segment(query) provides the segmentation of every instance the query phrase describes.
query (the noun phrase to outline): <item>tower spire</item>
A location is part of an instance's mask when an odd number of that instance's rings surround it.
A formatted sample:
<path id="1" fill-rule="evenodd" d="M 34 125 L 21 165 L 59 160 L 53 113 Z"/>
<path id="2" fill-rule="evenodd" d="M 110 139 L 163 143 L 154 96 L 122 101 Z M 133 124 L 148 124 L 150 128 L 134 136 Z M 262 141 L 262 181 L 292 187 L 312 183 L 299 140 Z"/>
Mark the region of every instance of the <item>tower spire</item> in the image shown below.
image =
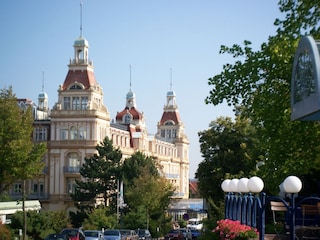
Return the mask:
<path id="1" fill-rule="evenodd" d="M 170 91 L 172 91 L 172 68 L 170 68 Z"/>
<path id="2" fill-rule="evenodd" d="M 82 36 L 82 7 L 83 3 L 81 1 L 80 3 L 80 36 Z"/>
<path id="3" fill-rule="evenodd" d="M 129 65 L 129 69 L 130 73 L 129 71 L 130 77 L 129 75 L 130 79 L 130 90 L 132 85 L 131 78 L 131 64 Z"/>
<path id="4" fill-rule="evenodd" d="M 42 92 L 44 92 L 44 71 L 42 71 Z"/>

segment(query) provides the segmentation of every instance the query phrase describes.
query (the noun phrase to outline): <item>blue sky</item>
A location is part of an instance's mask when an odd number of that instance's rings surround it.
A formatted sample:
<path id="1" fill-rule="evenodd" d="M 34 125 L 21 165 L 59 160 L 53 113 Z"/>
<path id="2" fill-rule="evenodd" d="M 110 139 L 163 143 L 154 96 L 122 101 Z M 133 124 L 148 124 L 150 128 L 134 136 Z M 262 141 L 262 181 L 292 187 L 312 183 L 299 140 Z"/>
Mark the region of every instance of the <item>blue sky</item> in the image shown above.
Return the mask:
<path id="1" fill-rule="evenodd" d="M 206 105 L 203 101 L 209 93 L 208 79 L 221 71 L 223 64 L 234 61 L 231 57 L 218 54 L 221 45 L 241 44 L 245 40 L 250 40 L 256 49 L 271 36 L 275 34 L 274 19 L 282 17 L 275 0 L 226 0 L 222 1 L 202 0 L 84 0 L 82 10 L 82 35 L 90 42 L 89 58 L 93 60 L 96 78 L 104 91 L 104 102 L 113 118 L 125 105 L 125 97 L 130 87 L 130 64 L 132 89 L 136 95 L 137 109 L 144 112 L 149 134 L 156 134 L 156 126 L 162 115 L 163 107 L 166 102 L 166 94 L 170 87 L 170 80 L 172 79 L 172 88 L 176 93 L 179 111 L 190 142 L 190 178 L 194 177 L 198 164 L 202 161 L 197 132 L 207 129 L 210 122 L 221 116 L 233 116 L 232 110 L 225 103 L 218 106 Z M 17 98 L 29 98 L 36 102 L 38 95 L 42 90 L 42 80 L 44 71 L 44 89 L 49 96 L 50 108 L 57 101 L 59 85 L 64 82 L 68 69 L 69 59 L 73 57 L 73 41 L 80 36 L 80 1 L 72 0 L 49 1 L 43 0 L 1 0 L 0 5 L 0 88 L 12 86 Z"/>

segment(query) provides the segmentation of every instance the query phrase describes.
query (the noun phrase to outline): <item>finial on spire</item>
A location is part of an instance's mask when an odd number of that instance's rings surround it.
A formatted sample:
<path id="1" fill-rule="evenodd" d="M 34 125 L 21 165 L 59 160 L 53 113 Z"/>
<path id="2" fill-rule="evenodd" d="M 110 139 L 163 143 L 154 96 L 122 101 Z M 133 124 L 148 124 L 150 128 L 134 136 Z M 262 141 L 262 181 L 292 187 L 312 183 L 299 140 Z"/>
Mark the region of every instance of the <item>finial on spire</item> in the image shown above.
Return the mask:
<path id="1" fill-rule="evenodd" d="M 170 91 L 172 91 L 172 68 L 170 68 Z"/>
<path id="2" fill-rule="evenodd" d="M 42 92 L 44 92 L 44 71 L 42 71 Z"/>
<path id="3" fill-rule="evenodd" d="M 80 36 L 82 36 L 82 7 L 83 3 L 81 1 L 80 3 Z"/>
<path id="4" fill-rule="evenodd" d="M 130 90 L 131 88 L 131 65 L 130 63 L 129 67 L 130 73 L 129 71 L 130 76 L 129 74 L 130 80 Z"/>

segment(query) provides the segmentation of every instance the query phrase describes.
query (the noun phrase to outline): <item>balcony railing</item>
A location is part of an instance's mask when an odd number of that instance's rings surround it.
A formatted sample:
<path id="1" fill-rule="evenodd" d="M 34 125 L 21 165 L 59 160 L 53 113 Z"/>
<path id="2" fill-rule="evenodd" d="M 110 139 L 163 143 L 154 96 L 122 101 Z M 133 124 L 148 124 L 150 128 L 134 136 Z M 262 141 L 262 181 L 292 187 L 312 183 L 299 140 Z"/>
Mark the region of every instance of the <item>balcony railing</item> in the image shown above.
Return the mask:
<path id="1" fill-rule="evenodd" d="M 64 166 L 63 171 L 64 169 L 64 173 L 79 173 L 80 169 L 80 166 Z"/>

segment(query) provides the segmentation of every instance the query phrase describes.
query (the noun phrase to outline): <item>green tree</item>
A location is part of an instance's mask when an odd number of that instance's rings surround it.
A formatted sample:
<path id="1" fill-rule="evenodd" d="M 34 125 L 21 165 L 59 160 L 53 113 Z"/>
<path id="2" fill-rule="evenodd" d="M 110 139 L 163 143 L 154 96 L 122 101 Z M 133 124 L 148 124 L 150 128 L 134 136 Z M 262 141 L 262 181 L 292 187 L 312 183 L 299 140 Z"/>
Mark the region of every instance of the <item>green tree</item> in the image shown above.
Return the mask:
<path id="1" fill-rule="evenodd" d="M 144 220 L 145 218 L 144 226 L 139 226 L 135 225 L 135 228 L 149 228 L 151 220 L 157 221 L 157 226 L 161 226 L 161 218 L 159 218 L 164 212 L 168 207 L 174 192 L 174 186 L 163 177 L 159 175 L 157 176 L 153 175 L 147 165 L 141 169 L 141 173 L 138 177 L 134 179 L 133 184 L 126 190 L 125 196 L 128 201 L 127 202 L 131 211 L 141 214 L 142 213 L 144 214 Z"/>
<path id="2" fill-rule="evenodd" d="M 27 211 L 27 235 L 35 240 L 39 239 L 44 239 L 48 234 L 61 232 L 59 231 L 70 224 L 70 219 L 65 211 Z M 11 229 L 15 230 L 15 234 L 18 235 L 18 229 L 23 229 L 23 211 L 19 211 L 12 215 L 11 219 L 12 223 L 10 225 Z"/>
<path id="3" fill-rule="evenodd" d="M 107 207 L 101 207 L 94 209 L 84 221 L 83 224 L 83 228 L 86 229 L 99 229 L 99 230 L 103 228 L 106 229 L 112 229 L 116 227 L 118 223 L 117 218 L 115 214 L 110 214 L 109 208 Z"/>
<path id="4" fill-rule="evenodd" d="M 72 214 L 73 223 L 80 226 L 82 222 L 95 207 L 98 200 L 102 200 L 104 206 L 110 205 L 110 209 L 111 213 L 115 213 L 117 203 L 116 199 L 117 191 L 117 182 L 120 178 L 122 153 L 119 149 L 115 149 L 112 144 L 112 141 L 106 137 L 98 146 L 96 146 L 97 153 L 90 157 L 86 157 L 84 160 L 85 162 L 80 170 L 81 179 L 76 180 L 77 185 L 74 192 L 71 196 L 77 207 L 80 211 L 76 215 Z"/>
<path id="5" fill-rule="evenodd" d="M 12 87 L 5 89 L 1 89 L 0 96 L 0 195 L 2 195 L 8 188 L 10 186 L 19 179 L 24 180 L 33 178 L 42 172 L 44 164 L 42 159 L 46 151 L 46 144 L 42 143 L 37 144 L 32 142 L 33 123 L 32 108 L 30 107 L 25 110 L 20 109 L 17 103 L 17 99 L 13 92 Z"/>
<path id="6" fill-rule="evenodd" d="M 307 2 L 300 0 L 293 1 L 279 0 L 280 12 L 286 13 L 284 20 L 275 19 L 278 34 L 269 37 L 267 43 L 262 43 L 259 50 L 253 50 L 250 41 L 245 40 L 243 45 L 235 44 L 231 47 L 221 46 L 220 54 L 230 54 L 235 60 L 234 64 L 224 64 L 222 72 L 209 79 L 208 83 L 212 88 L 205 103 L 217 105 L 225 101 L 231 106 L 236 106 L 240 105 L 245 109 L 244 113 L 251 121 L 257 132 L 261 148 L 265 149 L 264 158 L 265 165 L 261 167 L 258 173 L 265 181 L 265 187 L 274 194 L 278 193 L 278 187 L 287 175 L 303 175 L 314 174 L 319 171 L 320 166 L 319 159 L 320 148 L 318 143 L 320 130 L 319 123 L 313 122 L 290 121 L 290 89 L 293 58 L 299 40 L 301 35 L 312 34 L 314 38 L 319 38 L 320 3 L 316 1 Z"/>
<path id="7" fill-rule="evenodd" d="M 123 162 L 122 169 L 122 177 L 125 183 L 125 186 L 129 186 L 133 184 L 133 180 L 139 177 L 144 169 L 147 168 L 147 170 L 151 175 L 155 176 L 159 176 L 159 172 L 158 169 L 161 168 L 154 157 L 148 156 L 139 151 L 133 154 Z"/>
<path id="8" fill-rule="evenodd" d="M 196 178 L 199 180 L 198 185 L 201 196 L 207 199 L 210 210 L 212 216 L 219 216 L 223 207 L 224 199 L 224 195 L 220 187 L 223 180 L 227 178 L 239 177 L 249 177 L 256 169 L 256 165 L 259 160 L 261 149 L 257 149 L 257 141 L 254 128 L 250 124 L 249 119 L 240 117 L 238 114 L 234 122 L 230 117 L 220 117 L 211 123 L 208 130 L 199 132 L 200 142 L 200 149 L 204 159 L 198 166 L 196 173 Z"/>

